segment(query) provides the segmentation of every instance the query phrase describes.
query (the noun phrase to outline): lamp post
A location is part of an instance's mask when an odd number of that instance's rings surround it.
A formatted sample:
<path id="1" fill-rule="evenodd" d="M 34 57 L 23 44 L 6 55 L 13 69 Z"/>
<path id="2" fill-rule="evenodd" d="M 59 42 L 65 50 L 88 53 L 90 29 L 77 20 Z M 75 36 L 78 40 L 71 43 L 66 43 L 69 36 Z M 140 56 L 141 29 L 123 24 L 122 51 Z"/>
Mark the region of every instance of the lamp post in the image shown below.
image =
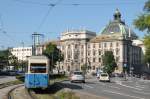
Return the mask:
<path id="1" fill-rule="evenodd" d="M 127 64 L 125 62 L 123 66 L 124 68 L 123 67 L 124 72 L 125 80 L 127 80 L 126 76 L 127 70 Z"/>
<path id="2" fill-rule="evenodd" d="M 61 48 L 60 45 L 60 37 L 58 37 L 58 44 L 59 42 L 58 47 L 59 45 L 58 50 L 59 48 L 58 56 L 59 60 L 58 58 L 58 75 L 60 71 L 60 56 L 61 58 L 60 53 Z"/>
<path id="3" fill-rule="evenodd" d="M 23 67 L 24 67 L 23 63 L 24 55 L 24 42 L 23 41 L 21 42 L 22 46 L 22 70 L 23 72 Z"/>

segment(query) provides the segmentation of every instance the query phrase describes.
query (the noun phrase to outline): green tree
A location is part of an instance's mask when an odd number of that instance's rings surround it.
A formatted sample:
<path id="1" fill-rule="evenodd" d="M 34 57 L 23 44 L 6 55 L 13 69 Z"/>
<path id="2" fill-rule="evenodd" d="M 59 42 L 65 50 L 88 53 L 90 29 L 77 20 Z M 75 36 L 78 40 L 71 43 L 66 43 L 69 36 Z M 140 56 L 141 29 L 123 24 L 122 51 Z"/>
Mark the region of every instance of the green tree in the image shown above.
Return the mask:
<path id="1" fill-rule="evenodd" d="M 18 70 L 18 58 L 15 56 L 11 54 L 11 55 L 8 56 L 9 65 L 14 66 L 16 67 L 13 69 Z"/>
<path id="2" fill-rule="evenodd" d="M 137 17 L 134 21 L 134 23 L 135 27 L 141 31 L 147 31 L 147 34 L 145 34 L 144 39 L 145 50 L 146 48 L 145 52 L 146 50 L 145 55 L 145 60 L 149 65 L 150 63 L 150 0 L 147 1 L 147 3 L 146 1 L 143 9 L 144 11 L 144 13 L 143 13 Z"/>
<path id="3" fill-rule="evenodd" d="M 103 67 L 104 72 L 108 72 L 106 73 L 110 74 L 114 71 L 116 66 L 117 66 L 115 61 L 114 56 L 112 51 L 105 51 L 104 55 L 102 57 L 104 68 Z"/>
<path id="4" fill-rule="evenodd" d="M 84 64 L 81 66 L 81 70 L 82 70 L 84 74 L 86 74 L 87 66 L 88 65 Z"/>
<path id="5" fill-rule="evenodd" d="M 54 67 L 55 69 L 56 62 L 59 62 L 63 60 L 63 56 L 61 52 L 57 47 L 55 44 L 50 43 L 46 45 L 46 48 L 43 53 L 45 55 L 50 59 L 50 69 L 51 71 Z M 59 72 L 59 71 L 58 70 L 58 72 Z"/>
<path id="6" fill-rule="evenodd" d="M 16 57 L 10 53 L 12 52 L 9 51 L 9 49 L 4 50 L 0 51 L 0 62 L 3 62 L 3 66 L 9 66 L 10 65 L 15 66 L 15 68 L 16 70 L 18 65 L 18 61 L 17 57 Z"/>

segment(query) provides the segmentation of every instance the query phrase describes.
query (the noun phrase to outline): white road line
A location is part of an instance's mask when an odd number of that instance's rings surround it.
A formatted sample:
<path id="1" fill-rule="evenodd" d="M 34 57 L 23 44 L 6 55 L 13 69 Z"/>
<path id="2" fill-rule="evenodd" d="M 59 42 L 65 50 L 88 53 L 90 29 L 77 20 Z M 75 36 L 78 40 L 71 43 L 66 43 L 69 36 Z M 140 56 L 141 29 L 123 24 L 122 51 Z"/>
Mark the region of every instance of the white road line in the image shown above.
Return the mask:
<path id="1" fill-rule="evenodd" d="M 119 85 L 130 88 L 138 90 L 142 90 L 143 89 L 132 87 L 133 86 L 128 86 L 123 84 L 119 84 L 118 82 Z"/>
<path id="2" fill-rule="evenodd" d="M 107 87 L 118 89 L 119 89 L 121 88 L 113 86 L 109 86 Z"/>
<path id="3" fill-rule="evenodd" d="M 85 84 L 84 86 L 88 87 L 89 88 L 95 88 L 91 86 Z"/>
<path id="4" fill-rule="evenodd" d="M 117 92 L 112 91 L 114 92 L 108 90 L 104 90 L 104 92 L 106 92 L 116 94 L 129 97 L 139 99 L 146 99 L 144 98 L 139 97 L 126 94 Z"/>
<path id="5" fill-rule="evenodd" d="M 133 92 L 146 95 L 150 95 L 150 93 L 142 92 L 137 91 L 133 91 Z"/>
<path id="6" fill-rule="evenodd" d="M 144 89 L 146 87 L 139 86 L 141 85 L 136 85 L 137 88 L 143 88 Z"/>

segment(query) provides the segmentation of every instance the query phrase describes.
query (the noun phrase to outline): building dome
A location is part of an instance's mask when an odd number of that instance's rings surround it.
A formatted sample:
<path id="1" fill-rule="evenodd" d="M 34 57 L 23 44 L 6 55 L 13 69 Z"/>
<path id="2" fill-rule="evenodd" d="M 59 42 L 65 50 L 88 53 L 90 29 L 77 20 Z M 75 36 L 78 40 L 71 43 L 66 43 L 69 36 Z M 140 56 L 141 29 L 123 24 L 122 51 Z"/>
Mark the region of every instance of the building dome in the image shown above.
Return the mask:
<path id="1" fill-rule="evenodd" d="M 109 23 L 104 29 L 101 33 L 103 35 L 110 35 L 115 34 L 121 36 L 126 39 L 132 39 L 130 40 L 135 39 L 137 38 L 137 35 L 130 29 L 131 28 L 127 26 L 124 21 L 121 20 L 121 14 L 119 10 L 117 8 L 114 14 L 114 20 L 109 22 Z"/>

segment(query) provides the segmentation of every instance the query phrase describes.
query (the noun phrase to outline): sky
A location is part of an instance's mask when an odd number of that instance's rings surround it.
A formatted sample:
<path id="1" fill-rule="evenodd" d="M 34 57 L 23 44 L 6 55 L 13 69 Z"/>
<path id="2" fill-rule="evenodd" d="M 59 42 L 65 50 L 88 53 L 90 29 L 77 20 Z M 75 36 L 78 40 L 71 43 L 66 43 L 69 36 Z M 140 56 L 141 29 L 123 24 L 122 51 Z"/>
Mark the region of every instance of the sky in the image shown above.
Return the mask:
<path id="1" fill-rule="evenodd" d="M 58 39 L 59 36 L 60 38 L 60 34 L 68 29 L 85 29 L 96 32 L 98 36 L 99 34 L 100 36 L 100 31 L 108 24 L 110 20 L 113 20 L 113 15 L 116 9 L 118 8 L 122 15 L 122 18 L 128 26 L 132 28 L 137 35 L 141 38 L 143 37 L 144 33 L 145 32 L 141 32 L 134 28 L 133 24 L 133 20 L 137 18 L 137 16 L 143 13 L 143 9 L 144 3 L 148 0 L 0 0 L 0 49 L 5 49 L 9 47 L 18 47 L 23 46 L 23 42 L 24 42 L 24 46 L 31 46 L 32 42 L 32 34 L 35 32 L 42 34 L 44 34 L 44 41 Z"/>

